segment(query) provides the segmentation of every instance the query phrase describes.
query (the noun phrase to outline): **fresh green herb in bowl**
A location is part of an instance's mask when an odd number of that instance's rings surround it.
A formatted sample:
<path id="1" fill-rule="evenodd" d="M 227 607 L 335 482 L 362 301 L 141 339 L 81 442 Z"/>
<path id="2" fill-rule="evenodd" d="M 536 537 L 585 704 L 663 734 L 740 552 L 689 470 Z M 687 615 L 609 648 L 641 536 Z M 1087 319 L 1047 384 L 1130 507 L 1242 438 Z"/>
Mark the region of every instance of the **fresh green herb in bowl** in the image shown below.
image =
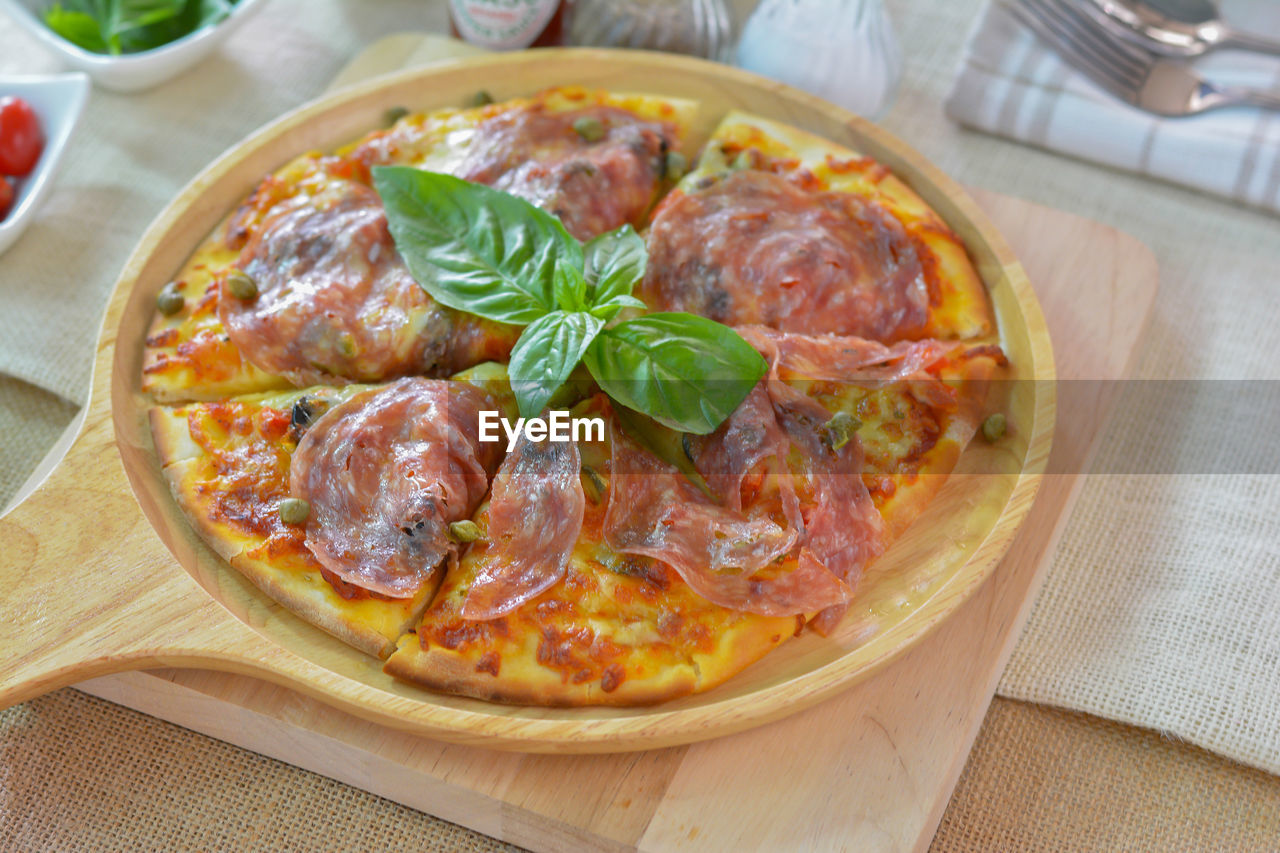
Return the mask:
<path id="1" fill-rule="evenodd" d="M 90 52 L 111 55 L 120 55 L 144 52 L 176 41 L 226 18 L 237 0 L 67 0 L 54 3 L 44 12 L 44 21 L 51 30 L 68 41 Z"/>

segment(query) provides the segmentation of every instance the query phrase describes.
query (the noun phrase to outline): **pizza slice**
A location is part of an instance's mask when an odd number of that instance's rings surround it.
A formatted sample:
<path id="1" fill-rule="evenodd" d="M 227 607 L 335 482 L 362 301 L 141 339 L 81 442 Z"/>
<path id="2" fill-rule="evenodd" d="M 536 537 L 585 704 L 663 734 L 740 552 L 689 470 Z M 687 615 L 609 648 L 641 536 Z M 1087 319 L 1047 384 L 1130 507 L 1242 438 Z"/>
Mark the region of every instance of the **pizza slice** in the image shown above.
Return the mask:
<path id="1" fill-rule="evenodd" d="M 150 421 L 158 455 L 175 499 L 205 543 L 278 603 L 309 622 L 370 655 L 387 656 L 433 596 L 447 562 L 460 545 L 450 534 L 447 522 L 466 516 L 486 491 L 495 456 L 477 463 L 469 484 L 448 491 L 449 471 L 467 457 L 464 437 L 439 430 L 464 415 L 460 390 L 470 389 L 479 395 L 470 401 L 510 412 L 512 405 L 501 365 L 482 364 L 458 376 L 459 381 L 403 380 L 390 386 L 355 385 L 285 390 L 150 410 Z M 429 444 L 440 454 L 399 453 L 403 461 L 423 468 L 404 497 L 375 488 L 391 471 L 387 442 L 358 440 L 368 447 L 341 446 L 356 433 L 348 425 L 364 415 L 367 429 L 384 432 L 386 419 L 424 426 L 426 433 L 409 435 L 398 447 L 417 441 Z M 469 486 L 471 503 L 449 516 L 433 511 L 421 495 L 458 494 Z M 359 517 L 373 515 L 373 530 L 360 528 L 335 496 L 338 490 L 360 496 Z M 299 448 L 310 457 L 307 471 L 317 482 L 300 482 Z M 386 399 L 397 383 L 411 387 L 390 405 Z M 331 531 L 344 539 L 316 535 L 320 521 L 328 521 Z M 375 569 L 350 557 L 356 552 L 374 556 Z M 437 395 L 434 399 L 421 394 L 424 386 Z M 345 480 L 335 468 L 351 468 Z"/>
<path id="2" fill-rule="evenodd" d="M 493 495 L 474 516 L 479 538 L 448 571 L 435 599 L 412 632 L 402 637 L 383 669 L 394 676 L 446 692 L 501 702 L 561 706 L 650 704 L 718 685 L 799 631 L 804 619 L 796 614 L 766 615 L 714 604 L 694 589 L 676 567 L 655 557 L 614 547 L 606 536 L 612 497 L 618 489 L 615 469 L 620 441 L 634 455 L 654 465 L 656 470 L 628 472 L 641 484 L 676 483 L 676 489 L 648 505 L 668 509 L 693 525 L 710 518 L 709 503 L 680 488 L 673 470 L 620 432 L 613 410 L 604 395 L 596 395 L 572 410 L 577 419 L 599 418 L 607 425 L 592 438 L 572 445 L 526 445 L 509 454 L 495 481 Z M 508 521 L 494 521 L 500 511 Z"/>
<path id="3" fill-rule="evenodd" d="M 653 212 L 648 233 L 650 268 L 638 295 L 656 310 L 688 310 L 730 325 L 763 325 L 789 332 L 850 335 L 888 342 L 924 338 L 976 339 L 992 334 L 994 323 L 985 289 L 960 239 L 914 191 L 876 160 L 784 124 L 734 110 L 723 119 L 704 148 L 695 167 Z"/>
<path id="4" fill-rule="evenodd" d="M 557 214 L 576 237 L 586 239 L 629 223 L 640 225 L 668 182 L 669 158 L 681 150 L 695 106 L 692 102 L 652 96 L 560 89 L 500 104 L 411 115 L 333 154 L 307 153 L 264 179 L 249 197 L 202 244 L 160 296 L 144 350 L 143 390 L 160 402 L 219 398 L 278 388 L 379 381 L 406 375 L 445 376 L 474 364 L 507 358 L 519 330 L 437 305 L 413 279 L 396 250 L 370 176 L 373 166 L 395 164 L 448 172 L 525 197 Z"/>

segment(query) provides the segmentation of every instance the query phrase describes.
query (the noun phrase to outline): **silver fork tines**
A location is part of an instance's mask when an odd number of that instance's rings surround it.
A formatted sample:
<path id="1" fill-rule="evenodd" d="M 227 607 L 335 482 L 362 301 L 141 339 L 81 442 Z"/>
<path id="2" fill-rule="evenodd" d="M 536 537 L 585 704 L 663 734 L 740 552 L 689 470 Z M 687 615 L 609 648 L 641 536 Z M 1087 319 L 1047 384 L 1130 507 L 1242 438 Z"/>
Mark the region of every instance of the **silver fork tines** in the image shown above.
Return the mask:
<path id="1" fill-rule="evenodd" d="M 1004 4 L 1022 22 L 1057 49 L 1064 59 L 1111 93 L 1130 103 L 1135 103 L 1153 64 L 1151 56 L 1102 32 L 1079 12 L 1059 0 L 1019 0 Z"/>
<path id="2" fill-rule="evenodd" d="M 1113 95 L 1144 110 L 1169 117 L 1193 115 L 1214 108 L 1243 105 L 1280 109 L 1280 96 L 1260 91 L 1216 86 L 1185 65 L 1159 57 L 1109 33 L 1075 0 L 1000 0 L 1001 5 L 1057 51 L 1063 59 Z"/>

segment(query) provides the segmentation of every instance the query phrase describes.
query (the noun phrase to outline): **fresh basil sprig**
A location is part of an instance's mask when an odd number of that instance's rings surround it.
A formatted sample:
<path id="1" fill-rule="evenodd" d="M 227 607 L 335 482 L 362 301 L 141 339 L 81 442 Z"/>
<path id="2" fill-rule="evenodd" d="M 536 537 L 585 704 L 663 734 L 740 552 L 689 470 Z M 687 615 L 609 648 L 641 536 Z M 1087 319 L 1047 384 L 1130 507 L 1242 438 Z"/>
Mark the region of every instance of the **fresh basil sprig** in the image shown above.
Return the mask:
<path id="1" fill-rule="evenodd" d="M 556 217 L 515 196 L 450 176 L 407 167 L 378 167 L 373 170 L 374 184 L 383 201 L 391 233 L 414 278 L 439 303 L 500 322 L 526 326 L 513 349 L 508 371 L 522 417 L 538 416 L 581 360 L 602 389 L 616 401 L 675 429 L 701 434 L 711 433 L 742 401 L 767 369 L 763 358 L 731 328 L 688 313 L 661 313 L 616 320 L 621 311 L 647 307 L 631 293 L 646 271 L 647 254 L 643 241 L 629 225 L 582 244 L 570 235 Z"/>
<path id="2" fill-rule="evenodd" d="M 61 37 L 88 51 L 116 55 L 146 51 L 180 39 L 206 26 L 219 22 L 230 13 L 237 0 L 63 0 L 52 5 L 44 13 L 45 24 Z"/>

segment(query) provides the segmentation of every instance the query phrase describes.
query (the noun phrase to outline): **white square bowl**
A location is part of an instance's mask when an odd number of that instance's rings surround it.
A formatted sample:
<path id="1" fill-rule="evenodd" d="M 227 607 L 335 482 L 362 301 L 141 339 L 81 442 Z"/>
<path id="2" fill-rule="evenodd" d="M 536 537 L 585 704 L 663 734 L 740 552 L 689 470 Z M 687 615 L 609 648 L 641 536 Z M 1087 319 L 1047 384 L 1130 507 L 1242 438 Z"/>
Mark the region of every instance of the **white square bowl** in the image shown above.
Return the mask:
<path id="1" fill-rule="evenodd" d="M 88 75 L 77 72 L 63 74 L 32 76 L 0 76 L 0 97 L 13 94 L 26 100 L 38 116 L 45 142 L 39 159 L 33 172 L 24 178 L 14 179 L 16 192 L 13 204 L 6 217 L 0 221 L 0 255 L 23 233 L 52 183 L 52 179 L 72 132 L 84 108 L 90 87 Z"/>
<path id="2" fill-rule="evenodd" d="M 169 44 L 144 52 L 114 56 L 87 51 L 62 38 L 47 27 L 42 20 L 42 13 L 54 0 L 0 0 L 0 9 L 25 30 L 59 55 L 68 67 L 88 73 L 98 85 L 110 90 L 121 92 L 139 91 L 157 85 L 203 59 L 264 4 L 267 0 L 239 0 L 226 18 L 212 26 L 207 26 Z"/>

